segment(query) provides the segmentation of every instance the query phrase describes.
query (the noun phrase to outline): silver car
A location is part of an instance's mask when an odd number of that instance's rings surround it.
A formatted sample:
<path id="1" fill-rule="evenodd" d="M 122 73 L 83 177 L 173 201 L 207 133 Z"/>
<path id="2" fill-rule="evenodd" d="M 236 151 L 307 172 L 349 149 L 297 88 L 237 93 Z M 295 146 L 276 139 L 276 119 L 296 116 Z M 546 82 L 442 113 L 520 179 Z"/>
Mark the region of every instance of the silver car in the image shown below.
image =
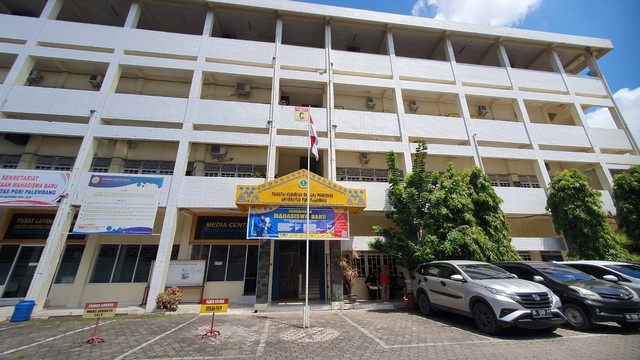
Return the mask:
<path id="1" fill-rule="evenodd" d="M 550 332 L 554 331 L 567 320 L 561 310 L 561 300 L 543 285 L 520 279 L 494 265 L 482 262 L 457 260 L 431 262 L 419 266 L 415 272 L 412 284 L 420 312 L 425 315 L 431 315 L 436 309 L 461 314 L 473 318 L 478 328 L 483 332 L 490 334 L 497 334 L 504 328 L 512 326 L 535 329 L 544 329 Z"/>

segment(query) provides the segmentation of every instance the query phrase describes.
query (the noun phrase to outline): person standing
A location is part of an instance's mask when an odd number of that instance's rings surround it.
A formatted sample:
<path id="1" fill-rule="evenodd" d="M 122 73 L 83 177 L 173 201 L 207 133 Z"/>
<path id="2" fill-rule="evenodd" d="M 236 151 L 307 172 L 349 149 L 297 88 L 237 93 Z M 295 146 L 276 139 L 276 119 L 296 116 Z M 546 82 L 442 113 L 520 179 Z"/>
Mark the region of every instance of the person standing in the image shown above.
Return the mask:
<path id="1" fill-rule="evenodd" d="M 389 270 L 387 265 L 383 264 L 381 268 L 380 283 L 381 284 L 382 300 L 385 302 L 389 301 L 390 289 L 390 283 Z"/>

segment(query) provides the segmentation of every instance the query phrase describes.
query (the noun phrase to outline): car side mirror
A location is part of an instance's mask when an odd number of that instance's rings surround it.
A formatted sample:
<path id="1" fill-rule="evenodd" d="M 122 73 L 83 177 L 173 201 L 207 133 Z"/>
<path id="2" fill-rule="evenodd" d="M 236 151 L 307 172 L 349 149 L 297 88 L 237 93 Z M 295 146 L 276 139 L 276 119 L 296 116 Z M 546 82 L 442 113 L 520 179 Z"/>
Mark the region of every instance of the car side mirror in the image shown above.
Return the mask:
<path id="1" fill-rule="evenodd" d="M 533 281 L 539 283 L 544 283 L 544 278 L 538 275 L 534 275 L 533 277 Z"/>
<path id="2" fill-rule="evenodd" d="M 509 273 L 510 276 L 514 278 L 518 278 L 519 277 L 515 274 L 511 273 Z"/>
<path id="3" fill-rule="evenodd" d="M 451 276 L 450 275 L 450 279 L 454 281 L 460 282 L 464 282 L 464 278 L 461 276 L 463 275 L 455 274 Z"/>
<path id="4" fill-rule="evenodd" d="M 601 278 L 604 280 L 616 283 L 620 280 L 615 276 L 613 275 L 605 275 Z"/>

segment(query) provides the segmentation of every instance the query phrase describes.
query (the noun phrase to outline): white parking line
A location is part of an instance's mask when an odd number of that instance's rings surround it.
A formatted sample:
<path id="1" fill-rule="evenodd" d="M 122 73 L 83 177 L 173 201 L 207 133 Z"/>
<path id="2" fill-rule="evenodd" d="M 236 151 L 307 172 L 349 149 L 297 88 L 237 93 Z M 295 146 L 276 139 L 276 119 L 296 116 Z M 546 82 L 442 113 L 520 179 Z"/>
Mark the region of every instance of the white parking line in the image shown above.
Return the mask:
<path id="1" fill-rule="evenodd" d="M 256 355 L 257 357 L 261 356 L 264 350 L 266 344 L 270 321 L 268 318 L 265 325 L 265 328 L 261 336 Z"/>
<path id="2" fill-rule="evenodd" d="M 118 360 L 122 359 L 132 353 L 142 348 L 171 333 L 196 320 L 200 317 L 199 316 L 195 316 L 194 318 L 164 333 L 159 335 L 152 339 L 142 344 L 137 347 L 132 349 L 118 357 L 113 360 Z"/>
<path id="3" fill-rule="evenodd" d="M 31 347 L 39 345 L 62 337 L 68 335 L 95 327 L 95 325 L 91 325 L 77 330 L 72 331 L 53 337 L 43 340 L 11 350 L 8 350 L 2 353 L 0 353 L 0 355 L 4 355 L 12 353 L 21 350 Z M 102 325 L 105 325 L 114 321 L 116 320 L 110 320 L 112 321 L 103 322 Z"/>

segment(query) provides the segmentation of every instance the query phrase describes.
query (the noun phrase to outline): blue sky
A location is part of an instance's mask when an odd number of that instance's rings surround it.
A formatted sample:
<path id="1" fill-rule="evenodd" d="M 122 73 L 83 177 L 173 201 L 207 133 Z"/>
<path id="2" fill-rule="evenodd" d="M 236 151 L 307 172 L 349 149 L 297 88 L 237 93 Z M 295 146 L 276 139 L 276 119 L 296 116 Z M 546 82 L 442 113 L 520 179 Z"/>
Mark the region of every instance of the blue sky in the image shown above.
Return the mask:
<path id="1" fill-rule="evenodd" d="M 640 59 L 640 0 L 451 0 L 304 0 L 304 2 L 346 7 L 401 14 L 489 25 L 496 25 L 517 28 L 608 39 L 612 41 L 615 48 L 597 62 L 600 67 L 619 107 L 637 142 L 640 142 L 640 69 L 639 65 Z M 605 111 L 598 111 L 588 115 L 590 125 L 597 127 L 613 127 L 610 118 Z"/>

